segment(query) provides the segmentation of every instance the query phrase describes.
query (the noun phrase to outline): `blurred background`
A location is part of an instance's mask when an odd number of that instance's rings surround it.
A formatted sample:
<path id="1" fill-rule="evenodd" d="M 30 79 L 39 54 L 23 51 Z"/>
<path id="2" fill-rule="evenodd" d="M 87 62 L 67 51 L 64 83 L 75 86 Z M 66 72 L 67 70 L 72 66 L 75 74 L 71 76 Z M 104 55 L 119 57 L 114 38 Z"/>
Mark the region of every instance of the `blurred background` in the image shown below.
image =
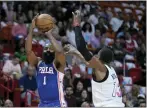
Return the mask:
<path id="1" fill-rule="evenodd" d="M 100 48 L 104 46 L 108 46 L 112 48 L 115 55 L 115 59 L 112 64 L 116 71 L 119 79 L 122 91 L 123 101 L 126 107 L 146 107 L 146 38 L 146 1 L 101 1 L 97 2 L 93 1 L 84 1 L 70 2 L 66 1 L 62 2 L 58 1 L 54 2 L 50 1 L 36 1 L 32 2 L 28 1 L 18 1 L 8 2 L 0 1 L 0 70 L 0 106 L 10 107 L 15 106 L 15 107 L 30 106 L 38 106 L 39 99 L 37 91 L 37 88 L 35 76 L 35 68 L 29 67 L 26 57 L 25 48 L 25 39 L 26 39 L 31 21 L 37 13 L 46 13 L 52 15 L 56 20 L 60 36 L 67 38 L 70 43 L 76 47 L 75 38 L 75 34 L 72 25 L 72 12 L 78 9 L 81 11 L 82 19 L 81 25 L 82 31 L 83 36 L 87 44 L 88 49 L 93 53 L 97 53 Z M 91 77 L 93 69 L 87 67 L 78 59 L 74 56 L 67 56 L 67 66 L 65 69 L 64 86 L 65 94 L 65 98 L 69 107 L 92 107 L 93 105 L 92 101 L 91 86 Z M 50 43 L 48 39 L 35 28 L 33 38 L 33 50 L 38 57 L 42 57 L 42 54 L 45 47 Z M 29 80 L 26 78 L 29 77 Z"/>

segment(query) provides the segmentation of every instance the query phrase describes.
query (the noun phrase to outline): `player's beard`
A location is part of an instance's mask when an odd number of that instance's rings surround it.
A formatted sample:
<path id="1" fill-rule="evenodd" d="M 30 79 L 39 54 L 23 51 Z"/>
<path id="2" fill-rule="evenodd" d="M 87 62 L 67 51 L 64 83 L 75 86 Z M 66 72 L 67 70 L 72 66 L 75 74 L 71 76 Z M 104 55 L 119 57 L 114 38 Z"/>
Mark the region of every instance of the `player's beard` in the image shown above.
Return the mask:
<path id="1" fill-rule="evenodd" d="M 48 52 L 44 52 L 43 55 L 43 59 L 46 64 L 48 64 L 52 63 L 55 57 L 55 53 L 54 52 L 46 51 Z"/>

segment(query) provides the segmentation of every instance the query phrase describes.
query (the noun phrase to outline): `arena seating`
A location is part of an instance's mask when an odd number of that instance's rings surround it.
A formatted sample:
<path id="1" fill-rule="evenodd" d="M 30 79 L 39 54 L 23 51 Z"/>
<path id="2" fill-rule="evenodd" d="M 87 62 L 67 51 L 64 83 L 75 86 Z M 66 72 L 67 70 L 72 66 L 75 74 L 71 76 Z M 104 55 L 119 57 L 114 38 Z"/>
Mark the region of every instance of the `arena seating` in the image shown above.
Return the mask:
<path id="1" fill-rule="evenodd" d="M 15 80 L 10 77 L 6 74 L 5 74 L 2 72 L 0 72 L 0 95 L 4 97 L 5 97 L 5 92 L 6 94 L 6 99 L 10 98 L 9 97 L 9 93 L 13 93 L 13 99 L 14 105 L 15 107 L 19 107 L 22 105 L 20 104 L 24 102 L 25 106 L 27 107 L 28 105 L 26 100 L 27 98 L 27 94 L 24 99 L 21 99 L 21 89 L 20 91 L 18 80 Z M 34 107 L 38 106 L 39 100 L 38 101 L 38 96 L 36 96 L 36 94 L 29 91 L 26 91 L 30 93 L 31 93 L 32 97 L 32 102 L 31 104 L 33 105 L 30 105 Z M 4 76 L 8 78 L 8 81 L 6 81 L 4 80 Z M 34 99 L 34 97 L 37 97 L 37 99 Z M 10 84 L 11 82 L 11 86 Z"/>
<path id="2" fill-rule="evenodd" d="M 130 10 L 131 10 L 132 14 L 137 21 L 139 21 L 138 15 L 141 15 L 141 16 L 144 15 L 140 13 L 145 10 L 143 10 L 143 9 L 137 6 L 133 8 L 129 6 L 128 5 L 124 6 L 121 4 L 126 4 L 128 3 L 124 1 L 114 2 L 116 1 L 112 2 L 113 1 L 109 2 L 110 1 L 107 2 L 103 1 L 99 1 L 98 4 L 100 8 L 99 12 L 100 11 L 102 11 L 108 9 L 106 8 L 110 8 L 114 16 L 116 15 L 115 11 L 114 10 L 115 8 L 119 8 L 123 14 L 130 13 L 125 11 Z M 137 11 L 142 11 L 138 14 L 137 14 L 136 10 Z M 128 19 L 126 14 L 125 17 L 126 21 Z"/>

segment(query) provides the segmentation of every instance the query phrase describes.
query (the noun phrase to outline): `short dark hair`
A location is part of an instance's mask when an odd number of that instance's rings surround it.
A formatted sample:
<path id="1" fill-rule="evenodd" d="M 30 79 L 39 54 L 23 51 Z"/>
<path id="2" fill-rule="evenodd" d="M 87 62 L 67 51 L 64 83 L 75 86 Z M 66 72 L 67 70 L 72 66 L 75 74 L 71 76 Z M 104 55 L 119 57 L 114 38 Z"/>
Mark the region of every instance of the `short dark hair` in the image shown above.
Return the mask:
<path id="1" fill-rule="evenodd" d="M 101 49 L 100 52 L 100 58 L 99 59 L 103 62 L 108 64 L 113 61 L 114 57 L 113 51 L 109 48 L 107 47 L 105 47 Z"/>

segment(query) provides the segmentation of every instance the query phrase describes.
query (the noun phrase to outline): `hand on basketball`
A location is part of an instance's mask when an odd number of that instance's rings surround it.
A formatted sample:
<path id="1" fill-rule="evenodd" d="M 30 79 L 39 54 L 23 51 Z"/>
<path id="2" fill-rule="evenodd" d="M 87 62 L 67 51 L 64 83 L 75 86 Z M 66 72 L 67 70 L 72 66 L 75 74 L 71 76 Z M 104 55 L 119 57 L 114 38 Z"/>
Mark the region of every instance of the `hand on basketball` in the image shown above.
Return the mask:
<path id="1" fill-rule="evenodd" d="M 73 16 L 73 26 L 79 26 L 81 22 L 81 18 L 80 11 L 78 10 L 74 12 L 72 12 Z"/>
<path id="2" fill-rule="evenodd" d="M 47 32 L 44 33 L 48 36 L 54 36 L 54 37 L 58 36 L 58 30 L 55 26 L 54 28 L 50 30 Z"/>
<path id="3" fill-rule="evenodd" d="M 34 30 L 35 26 L 35 21 L 39 15 L 39 13 L 33 18 L 32 23 L 32 27 Z"/>

